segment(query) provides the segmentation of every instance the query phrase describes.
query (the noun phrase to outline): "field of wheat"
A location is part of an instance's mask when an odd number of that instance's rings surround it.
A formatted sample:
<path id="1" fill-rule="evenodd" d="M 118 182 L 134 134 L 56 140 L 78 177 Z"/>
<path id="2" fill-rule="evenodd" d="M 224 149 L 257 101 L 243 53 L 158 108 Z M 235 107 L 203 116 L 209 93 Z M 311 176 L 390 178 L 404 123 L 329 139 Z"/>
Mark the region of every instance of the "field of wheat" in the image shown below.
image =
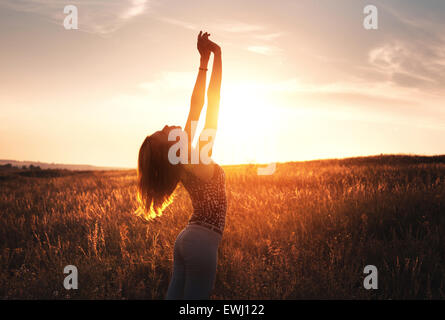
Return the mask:
<path id="1" fill-rule="evenodd" d="M 445 299 L 445 158 L 376 157 L 369 158 L 278 164 L 276 172 L 269 176 L 258 176 L 254 165 L 224 167 L 226 174 L 228 206 L 225 232 L 218 253 L 218 265 L 212 299 Z M 162 217 L 147 223 L 135 216 L 136 171 L 72 172 L 42 172 L 34 174 L 19 172 L 0 175 L 0 299 L 164 299 L 172 270 L 172 252 L 176 236 L 185 226 L 192 211 L 191 203 L 182 185 L 177 188 L 175 200 Z M 79 273 L 79 290 L 66 290 L 63 286 L 65 265 L 76 265 Z M 365 265 L 375 265 L 378 270 L 378 290 L 366 290 L 363 286 Z"/>

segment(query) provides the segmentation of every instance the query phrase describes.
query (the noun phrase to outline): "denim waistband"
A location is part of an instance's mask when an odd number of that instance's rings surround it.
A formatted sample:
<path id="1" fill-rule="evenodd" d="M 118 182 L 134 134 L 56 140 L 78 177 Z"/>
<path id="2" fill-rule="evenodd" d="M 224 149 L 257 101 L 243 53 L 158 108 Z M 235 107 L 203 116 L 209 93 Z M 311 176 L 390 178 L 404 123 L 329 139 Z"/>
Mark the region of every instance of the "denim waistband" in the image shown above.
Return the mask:
<path id="1" fill-rule="evenodd" d="M 200 225 L 209 229 L 222 235 L 222 230 L 221 230 L 212 224 L 203 221 L 197 220 L 193 220 L 193 218 L 187 223 L 190 225 L 195 224 Z"/>
<path id="2" fill-rule="evenodd" d="M 205 231 L 217 237 L 218 240 L 221 240 L 222 236 L 222 234 L 213 230 L 210 229 L 205 226 L 195 223 L 191 223 L 193 224 L 188 224 L 186 227 L 186 229 L 190 228 L 194 229 L 193 228 Z"/>

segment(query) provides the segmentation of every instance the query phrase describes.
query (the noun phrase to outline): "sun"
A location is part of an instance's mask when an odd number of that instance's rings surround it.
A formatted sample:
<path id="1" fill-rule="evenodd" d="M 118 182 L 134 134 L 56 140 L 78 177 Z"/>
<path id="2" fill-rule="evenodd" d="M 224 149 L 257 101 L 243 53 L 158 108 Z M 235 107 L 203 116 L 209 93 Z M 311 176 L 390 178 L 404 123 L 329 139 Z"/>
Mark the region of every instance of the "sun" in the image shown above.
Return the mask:
<path id="1" fill-rule="evenodd" d="M 268 162 L 271 155 L 270 146 L 273 142 L 273 131 L 278 128 L 279 124 L 275 122 L 276 118 L 273 111 L 274 109 L 265 92 L 261 90 L 260 86 L 244 83 L 238 83 L 235 85 L 229 85 L 221 90 L 221 100 L 218 129 L 218 144 L 223 144 L 224 158 L 224 163 L 264 163 Z"/>

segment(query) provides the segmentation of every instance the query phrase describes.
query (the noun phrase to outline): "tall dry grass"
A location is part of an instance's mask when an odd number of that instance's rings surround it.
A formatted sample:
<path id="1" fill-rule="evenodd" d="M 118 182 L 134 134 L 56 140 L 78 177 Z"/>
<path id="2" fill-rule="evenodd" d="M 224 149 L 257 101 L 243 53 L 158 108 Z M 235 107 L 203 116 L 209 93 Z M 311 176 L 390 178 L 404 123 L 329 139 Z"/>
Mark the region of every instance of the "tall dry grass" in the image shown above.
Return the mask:
<path id="1" fill-rule="evenodd" d="M 445 298 L 445 165 L 443 159 L 382 157 L 334 161 L 278 164 L 274 176 L 257 176 L 255 166 L 225 167 L 227 182 L 228 208 L 225 233 L 219 250 L 217 276 L 212 299 L 378 299 Z M 186 224 L 192 210 L 191 202 L 182 186 L 178 189 L 175 201 L 159 219 L 146 223 L 132 214 L 135 207 L 135 171 L 113 171 L 107 172 L 64 173 L 61 177 L 14 175 L 0 176 L 0 299 L 55 299 L 72 298 L 95 299 L 162 299 L 166 292 L 172 269 L 172 253 L 175 237 Z M 63 267 L 70 264 L 76 265 L 79 271 L 79 289 L 67 291 L 63 286 Z M 370 264 L 375 265 L 379 272 L 379 290 L 364 290 L 363 285 L 363 267 Z"/>

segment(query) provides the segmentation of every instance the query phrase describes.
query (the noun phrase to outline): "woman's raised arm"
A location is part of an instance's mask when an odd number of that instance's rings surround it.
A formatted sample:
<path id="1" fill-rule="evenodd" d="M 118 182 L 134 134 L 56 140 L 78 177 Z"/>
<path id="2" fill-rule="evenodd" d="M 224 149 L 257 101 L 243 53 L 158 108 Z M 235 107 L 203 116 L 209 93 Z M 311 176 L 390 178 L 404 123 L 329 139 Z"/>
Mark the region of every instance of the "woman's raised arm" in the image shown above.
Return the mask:
<path id="1" fill-rule="evenodd" d="M 212 130 L 211 139 L 208 151 L 208 155 L 211 156 L 213 148 L 214 140 L 216 136 L 216 132 L 218 124 L 218 120 L 220 101 L 220 94 L 222 74 L 222 65 L 221 48 L 212 41 L 208 40 L 210 50 L 214 53 L 214 58 L 211 77 L 207 93 L 207 104 L 206 119 L 205 123 L 204 130 Z"/>
<path id="2" fill-rule="evenodd" d="M 217 129 L 218 119 L 220 100 L 220 94 L 222 74 L 222 65 L 221 48 L 216 44 L 208 39 L 210 50 L 214 53 L 214 58 L 211 77 L 207 94 L 207 98 L 208 102 L 206 116 L 205 129 Z"/>
<path id="3" fill-rule="evenodd" d="M 208 63 L 210 56 L 210 51 L 207 46 L 207 39 L 209 35 L 208 33 L 202 34 L 202 30 L 198 36 L 197 47 L 200 54 L 200 65 L 197 77 L 191 99 L 189 115 L 188 116 L 184 130 L 187 134 L 188 138 L 188 145 L 190 149 L 190 147 L 194 137 L 195 132 L 192 132 L 191 124 L 195 121 L 198 122 L 204 104 L 206 84 L 206 74 Z"/>

